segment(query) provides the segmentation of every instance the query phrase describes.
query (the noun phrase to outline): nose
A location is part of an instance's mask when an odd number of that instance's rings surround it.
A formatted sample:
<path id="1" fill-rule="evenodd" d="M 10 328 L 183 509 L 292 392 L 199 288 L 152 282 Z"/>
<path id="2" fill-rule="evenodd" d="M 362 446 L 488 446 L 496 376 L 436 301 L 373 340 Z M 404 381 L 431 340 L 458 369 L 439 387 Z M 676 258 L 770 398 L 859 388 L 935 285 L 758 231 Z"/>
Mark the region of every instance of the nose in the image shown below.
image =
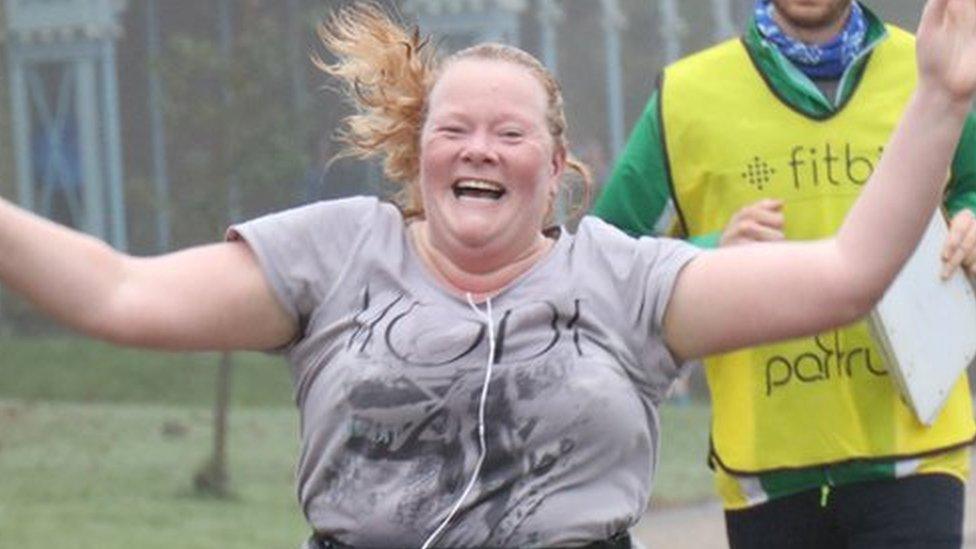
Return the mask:
<path id="1" fill-rule="evenodd" d="M 490 137 L 483 132 L 477 132 L 469 136 L 465 142 L 461 154 L 461 160 L 466 163 L 475 164 L 495 164 L 498 160 L 497 153 Z"/>

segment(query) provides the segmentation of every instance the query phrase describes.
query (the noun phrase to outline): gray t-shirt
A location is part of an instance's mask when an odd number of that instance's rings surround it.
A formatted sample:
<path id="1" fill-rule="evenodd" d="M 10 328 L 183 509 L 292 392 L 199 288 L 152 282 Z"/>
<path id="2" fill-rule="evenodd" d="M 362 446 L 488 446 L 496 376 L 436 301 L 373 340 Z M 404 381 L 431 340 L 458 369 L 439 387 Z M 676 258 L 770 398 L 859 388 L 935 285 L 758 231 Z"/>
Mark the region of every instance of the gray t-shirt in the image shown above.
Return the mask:
<path id="1" fill-rule="evenodd" d="M 299 501 L 312 528 L 356 547 L 418 547 L 441 523 L 464 489 L 479 457 L 477 420 L 479 400 L 489 356 L 489 332 L 495 332 L 494 366 L 485 408 L 487 455 L 476 485 L 436 545 L 454 547 L 511 547 L 573 545 L 606 538 L 635 524 L 644 512 L 657 459 L 658 421 L 656 408 L 679 370 L 663 342 L 662 320 L 677 273 L 696 253 L 695 248 L 674 239 L 633 239 L 595 218 L 584 218 L 575 236 L 563 231 L 548 256 L 491 300 L 492 327 L 463 299 L 442 288 L 419 260 L 396 207 L 369 197 L 316 203 L 232 227 L 229 238 L 242 238 L 250 245 L 280 302 L 299 324 L 302 335 L 283 350 L 289 360 L 301 419 L 301 452 L 297 472 Z"/>

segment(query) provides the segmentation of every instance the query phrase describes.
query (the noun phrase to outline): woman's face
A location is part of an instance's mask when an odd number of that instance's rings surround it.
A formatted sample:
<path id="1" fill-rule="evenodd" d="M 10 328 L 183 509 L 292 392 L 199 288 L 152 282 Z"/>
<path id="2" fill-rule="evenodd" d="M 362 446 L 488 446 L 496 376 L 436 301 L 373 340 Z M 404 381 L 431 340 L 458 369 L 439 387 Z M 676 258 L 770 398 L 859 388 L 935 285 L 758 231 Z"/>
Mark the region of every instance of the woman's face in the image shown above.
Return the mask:
<path id="1" fill-rule="evenodd" d="M 533 251 L 543 240 L 541 229 L 556 192 L 564 166 L 564 152 L 556 149 L 546 125 L 547 98 L 542 83 L 527 69 L 509 61 L 474 59 L 464 59 L 450 63 L 430 91 L 427 118 L 421 134 L 420 186 L 430 243 L 453 260 L 481 263 L 467 266 L 477 269 L 496 269 Z"/>

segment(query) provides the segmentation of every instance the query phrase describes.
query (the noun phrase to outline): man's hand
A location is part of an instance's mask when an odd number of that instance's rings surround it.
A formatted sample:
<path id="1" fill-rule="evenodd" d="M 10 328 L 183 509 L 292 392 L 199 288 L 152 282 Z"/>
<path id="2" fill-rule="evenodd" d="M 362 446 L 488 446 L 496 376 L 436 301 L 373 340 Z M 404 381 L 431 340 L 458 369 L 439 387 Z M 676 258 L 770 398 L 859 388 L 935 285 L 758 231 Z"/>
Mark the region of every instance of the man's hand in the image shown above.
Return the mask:
<path id="1" fill-rule="evenodd" d="M 783 227 L 784 223 L 784 216 L 782 212 L 783 203 L 779 200 L 771 199 L 764 199 L 744 207 L 733 215 L 721 236 L 719 245 L 723 247 L 762 241 L 780 241 L 784 239 Z"/>
<path id="2" fill-rule="evenodd" d="M 956 268 L 962 266 L 970 276 L 976 275 L 976 217 L 969 209 L 963 209 L 952 218 L 949 227 L 949 232 L 942 253 L 943 268 L 942 273 L 942 280 L 948 279 L 952 275 Z"/>

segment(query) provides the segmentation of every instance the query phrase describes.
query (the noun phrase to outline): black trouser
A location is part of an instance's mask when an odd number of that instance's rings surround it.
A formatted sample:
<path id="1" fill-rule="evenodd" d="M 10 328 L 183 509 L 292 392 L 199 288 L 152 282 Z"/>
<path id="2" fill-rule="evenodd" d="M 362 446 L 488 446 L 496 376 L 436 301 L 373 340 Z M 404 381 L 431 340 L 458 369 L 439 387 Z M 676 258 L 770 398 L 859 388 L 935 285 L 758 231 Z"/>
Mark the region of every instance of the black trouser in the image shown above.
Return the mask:
<path id="1" fill-rule="evenodd" d="M 608 539 L 596 541 L 580 548 L 581 549 L 631 549 L 632 545 L 628 531 L 624 531 L 615 535 Z M 309 549 L 354 549 L 353 546 L 347 545 L 322 535 L 314 535 L 308 542 Z"/>
<path id="2" fill-rule="evenodd" d="M 731 549 L 887 549 L 891 548 L 946 549 L 959 549 L 962 545 L 965 487 L 957 478 L 942 474 L 924 474 L 904 478 L 858 483 L 831 488 L 825 506 L 821 505 L 822 495 L 819 489 L 804 492 L 771 501 L 745 510 L 727 511 L 725 515 L 727 533 Z"/>

